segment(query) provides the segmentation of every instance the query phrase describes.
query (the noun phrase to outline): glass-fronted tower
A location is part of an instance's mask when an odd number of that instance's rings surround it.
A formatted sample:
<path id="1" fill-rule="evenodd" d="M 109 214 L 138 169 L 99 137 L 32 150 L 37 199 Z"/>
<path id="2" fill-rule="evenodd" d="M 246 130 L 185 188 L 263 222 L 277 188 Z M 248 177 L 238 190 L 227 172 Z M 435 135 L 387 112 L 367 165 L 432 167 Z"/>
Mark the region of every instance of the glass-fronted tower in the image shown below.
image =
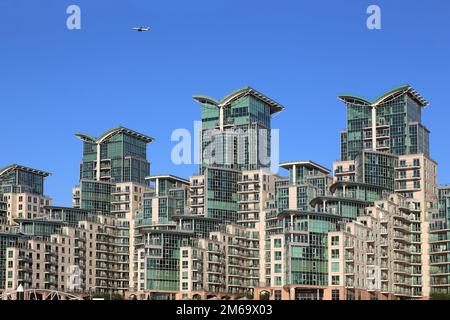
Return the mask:
<path id="1" fill-rule="evenodd" d="M 384 93 L 376 99 L 371 101 L 355 95 L 340 95 L 339 97 L 347 106 L 347 128 L 341 132 L 341 161 L 354 160 L 361 150 L 373 150 L 386 152 L 398 155 L 417 154 L 422 153 L 429 157 L 429 131 L 421 122 L 421 110 L 429 103 L 409 85 L 404 85 Z"/>
<path id="2" fill-rule="evenodd" d="M 150 169 L 150 165 L 147 159 L 147 144 L 153 141 L 153 138 L 144 135 L 123 127 L 118 127 L 107 131 L 98 138 L 93 137 L 83 133 L 76 133 L 76 136 L 80 138 L 83 142 L 83 155 L 82 162 L 80 166 L 80 180 L 82 179 L 111 182 L 115 183 L 128 182 L 145 183 L 145 178 L 149 175 Z"/>
<path id="3" fill-rule="evenodd" d="M 202 123 L 200 163 L 200 172 L 202 175 L 206 166 L 215 166 L 241 170 L 254 170 L 270 166 L 271 146 L 271 119 L 273 115 L 283 110 L 284 107 L 253 88 L 246 87 L 235 91 L 219 101 L 205 95 L 194 95 L 193 97 L 201 106 Z"/>

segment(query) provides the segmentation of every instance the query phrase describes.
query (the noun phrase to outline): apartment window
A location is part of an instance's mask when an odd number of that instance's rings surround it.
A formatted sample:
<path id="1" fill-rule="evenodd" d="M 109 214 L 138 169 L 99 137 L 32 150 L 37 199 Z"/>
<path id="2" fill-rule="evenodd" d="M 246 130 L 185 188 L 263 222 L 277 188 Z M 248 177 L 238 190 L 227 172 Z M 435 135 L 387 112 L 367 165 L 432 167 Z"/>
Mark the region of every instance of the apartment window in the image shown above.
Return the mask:
<path id="1" fill-rule="evenodd" d="M 331 244 L 332 246 L 336 246 L 339 245 L 339 236 L 332 236 L 331 239 Z"/>
<path id="2" fill-rule="evenodd" d="M 276 300 L 280 300 L 282 299 L 282 295 L 280 290 L 275 290 L 274 295 L 274 299 Z"/>
<path id="3" fill-rule="evenodd" d="M 338 259 L 339 257 L 339 249 L 332 249 L 331 252 L 331 257 L 334 259 Z"/>
<path id="4" fill-rule="evenodd" d="M 185 268 L 183 269 L 188 268 L 188 261 L 183 261 L 182 264 L 182 268 Z"/>
<path id="5" fill-rule="evenodd" d="M 414 159 L 413 161 L 413 165 L 416 166 L 420 166 L 420 159 Z"/>
<path id="6" fill-rule="evenodd" d="M 183 250 L 182 255 L 183 258 L 187 258 L 189 254 L 189 251 L 187 250 Z"/>
<path id="7" fill-rule="evenodd" d="M 184 290 L 188 290 L 188 283 L 187 282 L 183 282 L 182 285 L 182 289 Z"/>
<path id="8" fill-rule="evenodd" d="M 275 254 L 275 260 L 281 260 L 281 251 L 276 251 Z"/>
<path id="9" fill-rule="evenodd" d="M 339 262 L 332 262 L 331 267 L 331 271 L 334 272 L 339 272 L 340 266 L 339 267 Z"/>
<path id="10" fill-rule="evenodd" d="M 282 268 L 281 264 L 276 264 L 275 263 L 274 268 L 275 273 L 281 273 Z"/>
<path id="11" fill-rule="evenodd" d="M 274 247 L 277 248 L 281 248 L 281 239 L 274 239 Z"/>
<path id="12" fill-rule="evenodd" d="M 275 285 L 277 286 L 281 286 L 282 284 L 282 278 L 280 277 L 275 277 Z"/>
<path id="13" fill-rule="evenodd" d="M 334 289 L 333 291 L 332 289 L 332 300 L 340 300 L 339 294 L 339 290 Z"/>
<path id="14" fill-rule="evenodd" d="M 332 285 L 336 285 L 336 286 L 340 284 L 340 276 L 332 276 Z"/>
<path id="15" fill-rule="evenodd" d="M 182 274 L 182 279 L 188 279 L 188 272 L 187 271 L 183 271 Z"/>

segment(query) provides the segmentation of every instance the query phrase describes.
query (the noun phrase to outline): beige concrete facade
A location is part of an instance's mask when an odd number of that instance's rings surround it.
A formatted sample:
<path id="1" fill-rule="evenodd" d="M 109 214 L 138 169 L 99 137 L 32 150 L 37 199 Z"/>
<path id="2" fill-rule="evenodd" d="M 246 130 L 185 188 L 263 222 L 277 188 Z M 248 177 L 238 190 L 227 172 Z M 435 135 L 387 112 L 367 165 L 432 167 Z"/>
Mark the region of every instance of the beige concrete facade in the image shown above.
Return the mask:
<path id="1" fill-rule="evenodd" d="M 6 204 L 6 222 L 9 224 L 15 224 L 14 219 L 19 218 L 28 218 L 28 219 L 41 217 L 45 215 L 45 207 L 51 205 L 52 201 L 50 197 L 42 195 L 24 192 L 19 193 L 3 193 L 3 199 Z"/>
<path id="2" fill-rule="evenodd" d="M 423 295 L 421 246 L 420 235 L 421 231 L 420 210 L 418 203 L 393 194 L 388 201 L 376 201 L 374 206 L 366 209 L 366 215 L 344 225 L 341 231 L 332 232 L 328 233 L 329 280 L 328 297 L 335 299 L 420 299 Z"/>

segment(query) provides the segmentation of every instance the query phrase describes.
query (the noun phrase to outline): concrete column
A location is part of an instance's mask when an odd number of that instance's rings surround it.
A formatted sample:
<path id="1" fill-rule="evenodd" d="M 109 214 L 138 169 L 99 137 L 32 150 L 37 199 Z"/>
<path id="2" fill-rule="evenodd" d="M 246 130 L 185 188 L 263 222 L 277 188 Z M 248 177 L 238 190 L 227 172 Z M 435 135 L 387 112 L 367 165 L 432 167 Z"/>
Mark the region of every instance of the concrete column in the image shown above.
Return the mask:
<path id="1" fill-rule="evenodd" d="M 292 173 L 293 175 L 292 180 L 292 184 L 294 184 L 295 186 L 296 182 L 296 166 L 295 164 L 292 168 Z"/>
<path id="2" fill-rule="evenodd" d="M 101 159 L 100 152 L 101 154 L 100 149 L 101 151 L 100 146 L 100 144 L 98 143 L 96 147 L 97 147 L 97 158 L 96 175 L 96 180 L 99 181 L 100 179 L 100 165 Z"/>
<path id="3" fill-rule="evenodd" d="M 219 109 L 219 121 L 220 131 L 223 131 L 224 127 L 224 113 L 223 106 L 220 106 Z"/>
<path id="4" fill-rule="evenodd" d="M 290 288 L 289 291 L 289 300 L 295 300 L 295 288 Z"/>
<path id="5" fill-rule="evenodd" d="M 375 150 L 376 152 L 376 109 L 373 105 L 372 107 L 372 150 Z"/>

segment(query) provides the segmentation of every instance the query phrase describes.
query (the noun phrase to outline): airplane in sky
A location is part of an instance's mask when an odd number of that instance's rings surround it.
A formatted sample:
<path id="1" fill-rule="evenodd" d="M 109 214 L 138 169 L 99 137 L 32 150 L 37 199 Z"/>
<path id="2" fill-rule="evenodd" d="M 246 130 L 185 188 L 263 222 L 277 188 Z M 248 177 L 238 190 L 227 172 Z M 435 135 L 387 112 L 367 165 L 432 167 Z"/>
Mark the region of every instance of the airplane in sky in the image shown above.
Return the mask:
<path id="1" fill-rule="evenodd" d="M 146 32 L 150 30 L 150 27 L 144 27 L 140 26 L 142 27 L 134 27 L 130 29 L 140 32 Z"/>

